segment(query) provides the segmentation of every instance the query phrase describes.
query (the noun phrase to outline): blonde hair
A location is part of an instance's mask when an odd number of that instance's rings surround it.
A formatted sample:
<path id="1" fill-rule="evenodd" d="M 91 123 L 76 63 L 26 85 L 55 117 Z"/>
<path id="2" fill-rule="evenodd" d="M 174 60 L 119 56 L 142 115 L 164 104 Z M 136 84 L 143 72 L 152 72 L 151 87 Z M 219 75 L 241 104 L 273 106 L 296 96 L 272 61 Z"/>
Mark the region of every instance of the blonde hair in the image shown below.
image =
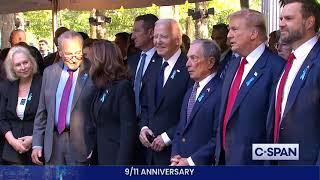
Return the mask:
<path id="1" fill-rule="evenodd" d="M 242 9 L 242 10 L 235 12 L 229 15 L 229 19 L 231 20 L 234 18 L 238 18 L 245 19 L 247 27 L 253 27 L 257 29 L 260 35 L 260 37 L 262 41 L 266 41 L 268 38 L 266 30 L 265 16 L 264 18 L 263 14 L 258 11 L 250 9 Z"/>
<path id="2" fill-rule="evenodd" d="M 158 19 L 160 20 L 156 21 L 155 26 L 158 24 L 163 24 L 167 25 L 170 29 L 175 38 L 177 38 L 179 41 L 179 46 L 183 45 L 182 44 L 182 33 L 181 28 L 179 24 L 176 20 L 172 19 Z"/>
<path id="3" fill-rule="evenodd" d="M 7 78 L 10 81 L 14 81 L 19 79 L 20 78 L 16 76 L 16 74 L 13 69 L 13 56 L 16 54 L 20 53 L 27 57 L 29 59 L 33 66 L 33 74 L 36 74 L 38 71 L 38 66 L 35 59 L 31 54 L 29 50 L 29 49 L 26 48 L 22 46 L 18 45 L 19 46 L 15 46 L 10 49 L 4 63 L 4 66 Z"/>

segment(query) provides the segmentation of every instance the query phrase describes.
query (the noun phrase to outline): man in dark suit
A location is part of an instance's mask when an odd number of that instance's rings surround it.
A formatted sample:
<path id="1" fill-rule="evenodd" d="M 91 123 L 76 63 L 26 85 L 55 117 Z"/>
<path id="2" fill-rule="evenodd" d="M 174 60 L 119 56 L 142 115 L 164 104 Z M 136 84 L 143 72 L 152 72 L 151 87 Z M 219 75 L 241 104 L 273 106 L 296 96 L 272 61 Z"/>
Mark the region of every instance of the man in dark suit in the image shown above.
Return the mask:
<path id="1" fill-rule="evenodd" d="M 315 0 L 302 1 L 298 0 L 293 0 L 285 3 L 280 18 L 280 24 L 281 40 L 293 48 L 292 52 L 289 56 L 284 70 L 282 75 L 274 90 L 268 116 L 268 123 L 267 125 L 270 142 L 279 143 L 299 144 L 299 160 L 293 161 L 278 161 L 277 164 L 286 165 L 320 165 L 320 123 L 319 119 L 320 115 L 320 83 L 320 45 L 316 34 L 319 29 L 319 20 L 320 16 L 319 12 L 320 6 Z"/>
<path id="2" fill-rule="evenodd" d="M 186 65 L 191 78 L 195 81 L 193 88 L 190 88 L 185 95 L 180 115 L 180 121 L 177 127 L 172 145 L 171 161 L 171 165 L 185 166 L 186 165 L 207 165 L 214 164 L 214 158 L 215 142 L 221 95 L 221 82 L 220 78 L 217 74 L 220 56 L 220 52 L 219 48 L 215 42 L 210 40 L 195 40 L 191 45 L 187 55 L 189 57 Z"/>
<path id="3" fill-rule="evenodd" d="M 147 80 L 149 82 L 146 86 L 147 95 L 142 98 L 141 129 L 139 138 L 142 144 L 147 148 L 146 158 L 147 164 L 158 165 L 166 165 L 170 164 L 171 142 L 173 139 L 174 131 L 179 119 L 179 115 L 184 95 L 191 84 L 189 75 L 186 68 L 186 56 L 181 53 L 180 45 L 182 44 L 182 34 L 178 24 L 174 19 L 161 19 L 156 22 L 154 33 L 154 44 L 158 54 L 163 58 L 160 61 L 149 64 L 151 73 Z"/>
<path id="4" fill-rule="evenodd" d="M 144 90 L 145 85 L 148 83 L 147 78 L 151 72 L 149 66 L 150 63 L 155 63 L 155 61 L 159 61 L 160 59 L 154 47 L 153 40 L 154 29 L 155 23 L 158 19 L 155 15 L 151 14 L 146 14 L 144 15 L 136 16 L 134 24 L 131 38 L 134 42 L 136 48 L 140 49 L 142 52 L 128 57 L 128 64 L 130 68 L 133 79 L 133 83 L 135 98 L 136 112 L 138 123 L 140 123 L 141 105 L 141 98 L 146 94 Z M 145 150 L 137 137 L 137 142 L 134 163 L 142 165 L 146 164 L 144 157 Z"/>
<path id="5" fill-rule="evenodd" d="M 252 160 L 252 143 L 267 143 L 266 128 L 266 124 L 268 109 L 270 102 L 271 89 L 279 77 L 283 66 L 284 62 L 279 56 L 275 55 L 266 47 L 264 42 L 267 38 L 266 32 L 266 28 L 263 15 L 258 11 L 247 9 L 230 14 L 230 21 L 228 37 L 229 38 L 232 50 L 241 56 L 232 60 L 225 76 L 222 91 L 221 107 L 219 119 L 220 120 L 216 143 L 216 163 L 230 165 L 245 165 L 262 164 L 265 162 Z"/>
<path id="6" fill-rule="evenodd" d="M 86 164 L 91 155 L 94 142 L 94 132 L 92 123 L 88 109 L 89 109 L 96 90 L 88 75 L 89 66 L 87 61 L 84 61 L 82 57 L 82 49 L 83 41 L 81 35 L 73 31 L 67 31 L 60 36 L 58 41 L 59 47 L 59 55 L 63 60 L 46 68 L 43 78 L 38 109 L 34 122 L 33 139 L 33 146 L 32 159 L 35 164 L 44 164 L 38 159 L 44 154 L 45 163 L 51 165 L 69 165 Z"/>

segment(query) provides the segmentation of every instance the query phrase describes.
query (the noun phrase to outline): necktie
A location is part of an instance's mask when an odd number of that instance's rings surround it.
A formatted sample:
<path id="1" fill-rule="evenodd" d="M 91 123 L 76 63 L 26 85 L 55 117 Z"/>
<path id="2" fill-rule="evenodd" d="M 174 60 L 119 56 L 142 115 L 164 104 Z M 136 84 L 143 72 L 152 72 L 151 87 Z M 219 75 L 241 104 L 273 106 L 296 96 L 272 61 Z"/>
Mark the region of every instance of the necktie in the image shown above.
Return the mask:
<path id="1" fill-rule="evenodd" d="M 142 53 L 140 63 L 140 65 L 138 69 L 134 83 L 135 103 L 136 101 L 136 113 L 137 115 L 140 114 L 140 97 L 141 83 L 143 75 L 143 71 L 145 63 L 146 58 L 146 54 L 144 53 Z"/>
<path id="2" fill-rule="evenodd" d="M 199 82 L 195 82 L 195 83 L 192 90 L 191 94 L 189 98 L 187 109 L 187 122 L 189 122 L 190 115 L 194 106 L 195 102 L 196 102 L 196 98 L 197 90 L 199 86 Z"/>
<path id="3" fill-rule="evenodd" d="M 242 78 L 244 70 L 244 67 L 247 62 L 246 58 L 244 57 L 241 62 L 238 68 L 236 75 L 232 84 L 230 88 L 228 98 L 227 105 L 223 121 L 222 141 L 223 148 L 226 149 L 225 145 L 226 143 L 226 129 L 230 114 L 237 96 Z"/>
<path id="4" fill-rule="evenodd" d="M 161 68 L 157 81 L 156 96 L 156 104 L 158 104 L 160 99 L 161 91 L 163 87 L 164 81 L 164 72 L 165 68 L 169 65 L 168 64 L 166 61 L 162 64 Z"/>
<path id="5" fill-rule="evenodd" d="M 276 99 L 275 112 L 275 117 L 274 134 L 274 143 L 276 143 L 278 142 L 279 128 L 281 116 L 281 108 L 283 96 L 283 93 L 286 80 L 287 80 L 288 74 L 292 66 L 293 61 L 295 58 L 294 54 L 292 52 L 289 56 L 287 61 L 286 64 L 284 72 L 280 80 L 278 91 Z"/>
<path id="6" fill-rule="evenodd" d="M 68 69 L 69 76 L 65 85 L 61 99 L 59 110 L 58 121 L 58 125 L 57 130 L 58 128 L 58 133 L 61 134 L 64 130 L 66 126 L 66 119 L 68 104 L 71 90 L 72 86 L 73 75 L 73 71 L 69 70 Z"/>

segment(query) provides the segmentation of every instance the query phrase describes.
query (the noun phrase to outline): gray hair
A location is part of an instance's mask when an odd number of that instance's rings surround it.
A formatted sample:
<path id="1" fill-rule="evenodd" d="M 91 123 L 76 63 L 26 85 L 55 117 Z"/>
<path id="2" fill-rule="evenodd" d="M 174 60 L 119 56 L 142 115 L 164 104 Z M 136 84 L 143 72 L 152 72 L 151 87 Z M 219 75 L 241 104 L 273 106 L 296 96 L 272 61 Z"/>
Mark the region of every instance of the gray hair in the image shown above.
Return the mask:
<path id="1" fill-rule="evenodd" d="M 182 44 L 182 33 L 181 28 L 179 24 L 176 20 L 172 19 L 160 19 L 155 23 L 155 27 L 158 24 L 163 24 L 167 25 L 170 29 L 175 38 L 177 38 L 179 41 L 179 46 L 183 45 Z"/>
<path id="2" fill-rule="evenodd" d="M 203 50 L 203 54 L 206 59 L 207 57 L 207 59 L 212 57 L 214 59 L 215 63 L 215 67 L 218 67 L 220 59 L 221 53 L 220 47 L 218 45 L 215 41 L 207 39 L 197 39 L 192 42 L 192 46 L 194 44 L 201 44 Z"/>
<path id="3" fill-rule="evenodd" d="M 260 35 L 260 39 L 265 42 L 268 38 L 266 28 L 265 18 L 263 14 L 260 12 L 255 10 L 249 9 L 242 9 L 242 10 L 235 12 L 228 16 L 231 21 L 234 18 L 241 18 L 246 20 L 246 23 L 247 27 L 253 27 L 257 29 Z"/>
<path id="4" fill-rule="evenodd" d="M 10 51 L 9 51 L 4 63 L 4 66 L 7 78 L 10 81 L 14 81 L 19 79 L 20 78 L 16 76 L 16 74 L 13 69 L 13 56 L 16 54 L 20 53 L 26 56 L 31 62 L 33 66 L 33 74 L 36 74 L 38 71 L 38 66 L 36 61 L 34 57 L 33 57 L 28 49 L 22 46 L 18 45 L 11 48 Z"/>
<path id="5" fill-rule="evenodd" d="M 67 31 L 65 32 L 59 36 L 58 41 L 58 47 L 60 51 L 63 47 L 62 46 L 64 40 L 69 39 L 78 39 L 80 42 L 82 46 L 83 44 L 83 40 L 82 36 L 78 33 L 74 31 Z"/>

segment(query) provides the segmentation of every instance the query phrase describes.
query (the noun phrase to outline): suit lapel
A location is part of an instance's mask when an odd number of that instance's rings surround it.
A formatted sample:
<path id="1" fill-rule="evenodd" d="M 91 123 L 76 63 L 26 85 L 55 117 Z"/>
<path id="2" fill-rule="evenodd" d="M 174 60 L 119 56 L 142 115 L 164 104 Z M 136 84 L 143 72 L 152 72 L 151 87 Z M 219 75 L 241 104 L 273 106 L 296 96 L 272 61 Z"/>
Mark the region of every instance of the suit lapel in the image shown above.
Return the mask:
<path id="1" fill-rule="evenodd" d="M 194 118 L 197 113 L 198 112 L 200 108 L 211 94 L 215 91 L 215 86 L 218 80 L 218 75 L 215 76 L 215 77 L 210 80 L 202 90 L 198 97 L 190 115 L 190 119 L 187 123 L 185 127 L 187 128 L 188 126 Z"/>
<path id="2" fill-rule="evenodd" d="M 78 77 L 77 76 L 77 81 L 75 87 L 73 99 L 71 108 L 71 112 L 74 109 L 75 105 L 77 102 L 84 87 L 88 79 L 88 65 L 87 60 L 83 60 L 83 62 L 80 67 Z"/>
<path id="3" fill-rule="evenodd" d="M 315 59 L 316 59 L 317 55 L 318 54 L 320 49 L 320 45 L 319 42 L 317 42 L 305 60 L 298 72 L 290 89 L 286 105 L 282 119 L 284 119 L 288 112 L 291 108 L 300 90 L 303 86 L 307 78 L 309 72 L 312 67 L 313 64 Z"/>
<path id="4" fill-rule="evenodd" d="M 171 87 L 174 87 L 180 79 L 180 75 L 182 71 L 182 68 L 185 68 L 185 62 L 183 61 L 184 55 L 181 53 L 170 74 L 161 92 L 160 97 L 159 104 L 158 102 L 157 108 L 160 107 L 161 104 L 165 96 L 165 94 L 169 93 L 171 91 Z"/>
<path id="5" fill-rule="evenodd" d="M 101 113 L 100 112 L 102 105 L 108 103 L 108 101 L 111 91 L 111 87 L 107 87 L 104 91 L 103 89 L 103 92 L 99 93 L 97 98 L 98 102 L 99 100 L 98 105 L 97 107 L 98 109 L 99 110 L 95 111 L 99 113 L 95 116 L 98 117 L 100 117 L 97 115 Z"/>
<path id="6" fill-rule="evenodd" d="M 240 105 L 243 100 L 250 90 L 262 75 L 264 71 L 264 68 L 268 59 L 267 48 L 266 48 L 264 52 L 254 65 L 247 75 L 242 83 L 237 96 L 231 112 L 229 118 L 230 119 L 236 110 Z"/>

